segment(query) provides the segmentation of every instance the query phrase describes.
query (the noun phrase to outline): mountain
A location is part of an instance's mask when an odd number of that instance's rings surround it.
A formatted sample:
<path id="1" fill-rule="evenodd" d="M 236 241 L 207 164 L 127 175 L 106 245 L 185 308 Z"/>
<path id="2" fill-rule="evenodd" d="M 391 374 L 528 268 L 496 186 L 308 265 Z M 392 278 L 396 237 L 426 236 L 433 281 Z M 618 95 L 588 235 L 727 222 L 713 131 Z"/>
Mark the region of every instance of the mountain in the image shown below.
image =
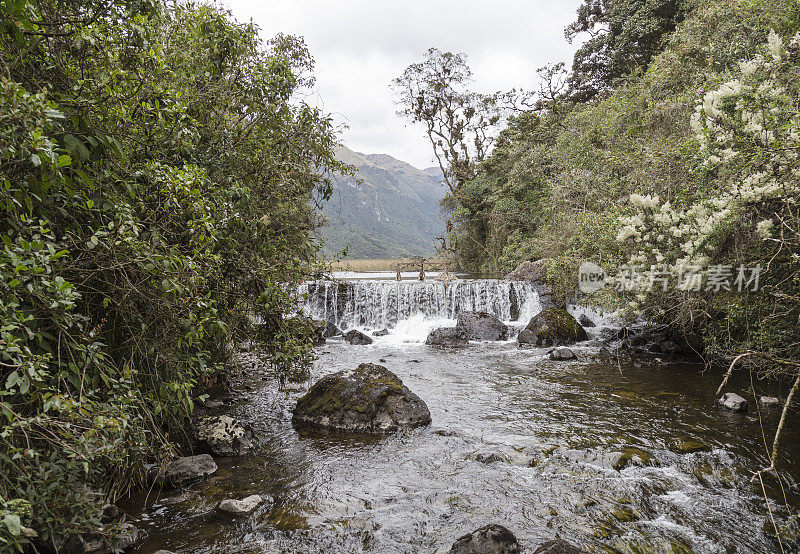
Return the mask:
<path id="1" fill-rule="evenodd" d="M 439 202 L 445 193 L 440 170 L 432 168 L 421 170 L 385 154 L 362 154 L 342 147 L 337 150 L 337 158 L 355 166 L 359 170 L 354 177 L 335 176 L 333 197 L 324 205 L 323 212 L 327 221 L 320 232 L 325 241 L 324 252 L 330 256 L 340 252 L 349 244 L 348 258 L 392 258 L 416 255 L 430 256 L 435 253 L 436 238 L 444 234 L 444 219 L 440 212 Z"/>

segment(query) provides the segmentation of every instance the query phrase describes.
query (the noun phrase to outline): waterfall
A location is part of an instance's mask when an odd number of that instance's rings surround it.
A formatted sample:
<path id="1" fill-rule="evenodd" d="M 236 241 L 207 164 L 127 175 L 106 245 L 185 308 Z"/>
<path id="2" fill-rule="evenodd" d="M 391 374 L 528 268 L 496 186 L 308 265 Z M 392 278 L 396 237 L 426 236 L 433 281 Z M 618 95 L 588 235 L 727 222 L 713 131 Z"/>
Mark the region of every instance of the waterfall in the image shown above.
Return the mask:
<path id="1" fill-rule="evenodd" d="M 460 281 L 448 284 L 432 281 L 319 281 L 302 284 L 299 292 L 307 298 L 303 307 L 306 314 L 316 319 L 330 321 L 345 330 L 354 328 L 371 329 L 394 328 L 398 322 L 414 317 L 421 317 L 426 319 L 455 320 L 461 312 L 472 311 L 487 312 L 506 322 L 526 322 L 540 310 L 539 296 L 532 284 L 523 282 L 492 280 Z"/>

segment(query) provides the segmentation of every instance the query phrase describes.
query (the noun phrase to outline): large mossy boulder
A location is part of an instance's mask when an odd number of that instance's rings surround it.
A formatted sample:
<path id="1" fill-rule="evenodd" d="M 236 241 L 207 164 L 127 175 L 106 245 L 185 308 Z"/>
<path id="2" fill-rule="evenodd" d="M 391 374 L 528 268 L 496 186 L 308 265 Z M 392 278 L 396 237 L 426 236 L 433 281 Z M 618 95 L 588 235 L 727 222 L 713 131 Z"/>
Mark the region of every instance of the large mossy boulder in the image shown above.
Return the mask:
<path id="1" fill-rule="evenodd" d="M 439 328 L 431 331 L 426 339 L 426 345 L 433 346 L 441 346 L 448 347 L 466 345 L 468 342 L 467 334 L 462 328 L 456 327 L 451 328 Z"/>
<path id="2" fill-rule="evenodd" d="M 293 413 L 293 424 L 300 426 L 312 426 L 344 432 L 363 433 L 390 433 L 403 428 L 411 428 L 430 424 L 431 418 L 427 405 L 403 384 L 402 380 L 386 368 L 376 364 L 366 363 L 358 366 L 355 370 L 343 371 L 324 377 L 312 386 L 306 395 L 299 399 Z"/>
<path id="3" fill-rule="evenodd" d="M 485 341 L 492 341 L 505 340 L 508 336 L 508 327 L 500 321 L 497 317 L 485 312 L 463 312 L 458 316 L 456 328 L 464 330 L 468 340 Z"/>
<path id="4" fill-rule="evenodd" d="M 542 311 L 532 318 L 524 330 L 519 333 L 517 342 L 521 345 L 543 346 L 568 345 L 587 340 L 588 336 L 585 330 L 572 315 L 562 308 L 551 307 Z"/>

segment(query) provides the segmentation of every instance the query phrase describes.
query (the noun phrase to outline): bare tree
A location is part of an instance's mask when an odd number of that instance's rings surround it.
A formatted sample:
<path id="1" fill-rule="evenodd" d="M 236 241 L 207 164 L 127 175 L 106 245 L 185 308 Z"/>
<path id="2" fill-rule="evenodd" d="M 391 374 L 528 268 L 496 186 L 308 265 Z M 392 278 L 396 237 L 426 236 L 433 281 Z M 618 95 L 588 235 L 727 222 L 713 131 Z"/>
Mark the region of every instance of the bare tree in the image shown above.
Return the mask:
<path id="1" fill-rule="evenodd" d="M 424 125 L 447 186 L 451 193 L 455 194 L 459 186 L 474 178 L 479 164 L 488 156 L 497 131 L 497 124 L 502 118 L 505 109 L 501 94 L 485 95 L 469 91 L 466 86 L 471 80 L 472 74 L 464 54 L 455 54 L 432 48 L 426 52 L 424 61 L 409 66 L 392 84 L 401 107 L 397 113 L 415 123 L 420 123 Z"/>

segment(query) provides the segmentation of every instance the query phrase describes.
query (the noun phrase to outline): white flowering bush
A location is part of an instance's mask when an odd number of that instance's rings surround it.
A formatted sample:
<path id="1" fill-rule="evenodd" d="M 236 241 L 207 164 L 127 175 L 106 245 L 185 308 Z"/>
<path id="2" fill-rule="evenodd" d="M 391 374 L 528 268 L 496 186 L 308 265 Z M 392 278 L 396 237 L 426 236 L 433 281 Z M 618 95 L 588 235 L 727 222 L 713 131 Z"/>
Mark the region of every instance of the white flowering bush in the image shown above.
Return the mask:
<path id="1" fill-rule="evenodd" d="M 685 266 L 705 268 L 718 263 L 730 253 L 723 249 L 734 227 L 740 230 L 743 222 L 751 221 L 749 234 L 761 241 L 778 241 L 776 234 L 791 242 L 796 239 L 796 228 L 786 221 L 795 213 L 800 187 L 800 167 L 797 162 L 800 149 L 800 113 L 798 109 L 798 59 L 800 55 L 800 34 L 787 41 L 773 31 L 759 54 L 741 63 L 734 78 L 705 93 L 698 103 L 691 118 L 691 129 L 700 147 L 701 160 L 698 170 L 710 185 L 707 190 L 698 190 L 678 206 L 654 196 L 630 195 L 630 202 L 636 213 L 623 219 L 617 240 L 630 246 L 633 253 L 631 264 L 662 267 L 665 263 L 677 273 Z"/>

